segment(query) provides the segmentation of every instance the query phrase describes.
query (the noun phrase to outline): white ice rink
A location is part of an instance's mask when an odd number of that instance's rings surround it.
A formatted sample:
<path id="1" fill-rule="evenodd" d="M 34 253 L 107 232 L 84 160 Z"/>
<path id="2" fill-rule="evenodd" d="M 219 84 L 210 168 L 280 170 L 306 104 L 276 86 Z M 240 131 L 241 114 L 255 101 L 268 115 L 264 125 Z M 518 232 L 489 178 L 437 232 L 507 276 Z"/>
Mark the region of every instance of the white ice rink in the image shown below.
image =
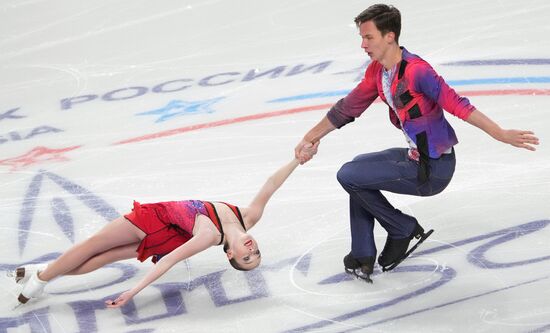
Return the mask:
<path id="1" fill-rule="evenodd" d="M 346 277 L 341 260 L 350 248 L 347 196 L 334 177 L 341 165 L 361 153 L 406 146 L 402 134 L 388 122 L 387 107 L 377 102 L 357 121 L 325 137 L 314 160 L 299 168 L 272 199 L 260 224 L 251 231 L 260 244 L 264 261 L 258 270 L 245 273 L 231 269 L 220 247 L 211 249 L 177 265 L 122 309 L 105 309 L 103 301 L 134 286 L 153 264 L 130 259 L 78 278 L 64 276 L 45 287 L 48 295 L 11 310 L 20 289 L 0 271 L 0 332 L 550 332 L 550 4 L 547 0 L 507 1 L 392 1 L 402 11 L 403 23 L 400 44 L 427 60 L 459 92 L 503 127 L 533 130 L 542 142 L 535 153 L 498 143 L 483 132 L 447 114 L 458 135 L 456 175 L 448 188 L 437 196 L 425 198 L 388 194 L 388 199 L 401 210 L 417 217 L 424 227 L 436 229 L 430 239 L 395 271 L 383 273 L 376 267 L 372 285 Z M 132 207 L 132 201 L 149 202 L 190 199 L 219 200 L 246 206 L 267 177 L 293 157 L 294 146 L 337 100 L 358 83 L 368 59 L 363 50 L 352 18 L 374 2 L 356 1 L 183 0 L 143 1 L 3 0 L 0 4 L 0 270 L 5 271 L 26 263 L 48 261 Z M 377 244 L 380 252 L 387 234 L 376 226 Z"/>

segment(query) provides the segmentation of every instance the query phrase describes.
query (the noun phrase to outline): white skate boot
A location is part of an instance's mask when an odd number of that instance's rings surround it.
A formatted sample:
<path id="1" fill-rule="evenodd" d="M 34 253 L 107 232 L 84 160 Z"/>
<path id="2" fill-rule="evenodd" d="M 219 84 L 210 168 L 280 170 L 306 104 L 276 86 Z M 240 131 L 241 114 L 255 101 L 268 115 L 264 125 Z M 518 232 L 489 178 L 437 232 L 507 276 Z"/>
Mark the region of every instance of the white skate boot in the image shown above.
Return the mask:
<path id="1" fill-rule="evenodd" d="M 17 300 L 22 304 L 27 303 L 31 298 L 35 298 L 41 295 L 45 286 L 46 286 L 47 282 L 39 279 L 38 275 L 38 271 L 33 273 L 25 284 Z"/>
<path id="2" fill-rule="evenodd" d="M 41 263 L 39 264 L 31 264 L 19 267 L 17 267 L 14 271 L 8 272 L 8 276 L 15 279 L 16 284 L 25 284 L 29 280 L 32 275 L 45 270 L 48 265 L 47 263 Z"/>

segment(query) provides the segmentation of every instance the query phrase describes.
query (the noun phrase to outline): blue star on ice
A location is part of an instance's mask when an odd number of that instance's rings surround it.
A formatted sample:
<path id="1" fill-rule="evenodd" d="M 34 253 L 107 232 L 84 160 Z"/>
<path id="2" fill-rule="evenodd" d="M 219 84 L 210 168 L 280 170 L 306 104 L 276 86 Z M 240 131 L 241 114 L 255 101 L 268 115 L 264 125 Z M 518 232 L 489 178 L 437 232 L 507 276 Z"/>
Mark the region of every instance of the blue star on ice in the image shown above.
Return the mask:
<path id="1" fill-rule="evenodd" d="M 167 105 L 158 109 L 153 110 L 135 114 L 138 115 L 159 115 L 159 118 L 154 122 L 162 122 L 170 119 L 176 117 L 184 115 L 193 114 L 212 113 L 216 111 L 210 107 L 225 97 L 219 97 L 213 99 L 197 101 L 192 101 L 174 100 L 170 101 Z"/>

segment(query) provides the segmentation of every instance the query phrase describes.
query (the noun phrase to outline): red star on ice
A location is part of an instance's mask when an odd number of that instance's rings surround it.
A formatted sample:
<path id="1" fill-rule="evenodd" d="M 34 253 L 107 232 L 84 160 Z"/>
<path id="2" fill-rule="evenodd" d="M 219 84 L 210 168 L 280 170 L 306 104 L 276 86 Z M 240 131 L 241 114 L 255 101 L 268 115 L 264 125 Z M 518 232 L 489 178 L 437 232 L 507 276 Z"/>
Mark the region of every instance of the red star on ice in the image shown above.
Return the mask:
<path id="1" fill-rule="evenodd" d="M 70 160 L 62 155 L 63 153 L 80 148 L 82 146 L 74 146 L 65 148 L 57 149 L 52 149 L 45 147 L 39 146 L 34 148 L 28 152 L 20 156 L 6 159 L 0 161 L 0 165 L 4 165 L 12 167 L 10 171 L 15 171 L 20 169 L 29 165 L 41 163 L 48 161 L 65 161 Z"/>

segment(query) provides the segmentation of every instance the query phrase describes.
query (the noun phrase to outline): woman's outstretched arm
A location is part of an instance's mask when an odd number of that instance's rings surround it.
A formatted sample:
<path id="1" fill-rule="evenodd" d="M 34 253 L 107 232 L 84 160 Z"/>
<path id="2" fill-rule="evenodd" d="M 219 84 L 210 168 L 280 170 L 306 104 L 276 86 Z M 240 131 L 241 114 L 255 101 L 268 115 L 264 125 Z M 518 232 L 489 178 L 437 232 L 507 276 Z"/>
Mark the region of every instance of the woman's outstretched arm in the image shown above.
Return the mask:
<path id="1" fill-rule="evenodd" d="M 131 289 L 121 294 L 114 300 L 106 300 L 106 306 L 110 308 L 116 308 L 124 305 L 138 293 L 156 280 L 177 263 L 194 255 L 208 248 L 216 243 L 217 238 L 215 233 L 204 232 L 194 235 L 191 239 L 168 254 L 162 257 L 138 284 Z"/>
<path id="2" fill-rule="evenodd" d="M 247 229 L 251 228 L 259 221 L 268 202 L 272 196 L 282 185 L 292 173 L 300 164 L 300 159 L 294 158 L 293 160 L 286 164 L 269 177 L 265 183 L 247 208 L 245 207 L 244 218 Z M 316 153 L 318 142 L 314 145 L 310 144 L 305 148 L 312 156 Z"/>

